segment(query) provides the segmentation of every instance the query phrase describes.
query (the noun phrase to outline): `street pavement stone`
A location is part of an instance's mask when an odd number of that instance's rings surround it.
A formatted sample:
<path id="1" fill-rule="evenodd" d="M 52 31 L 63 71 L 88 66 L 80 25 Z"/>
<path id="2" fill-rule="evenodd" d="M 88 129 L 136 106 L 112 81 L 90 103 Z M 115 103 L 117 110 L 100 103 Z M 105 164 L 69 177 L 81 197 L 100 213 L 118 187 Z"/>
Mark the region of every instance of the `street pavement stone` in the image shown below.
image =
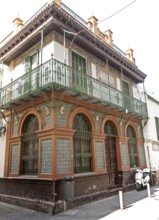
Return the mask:
<path id="1" fill-rule="evenodd" d="M 129 220 L 136 218 L 137 219 L 141 219 L 141 216 L 145 220 L 159 220 L 159 186 L 154 186 L 156 187 L 151 188 L 151 193 L 152 195 L 150 199 L 147 195 L 147 191 L 146 189 L 139 192 L 135 190 L 123 193 L 124 203 L 125 210 L 120 210 L 119 200 L 119 196 L 117 195 L 84 205 L 66 211 L 55 215 L 51 215 L 35 211 L 12 205 L 0 202 L 0 220 L 115 220 L 119 219 L 124 220 L 130 219 Z"/>

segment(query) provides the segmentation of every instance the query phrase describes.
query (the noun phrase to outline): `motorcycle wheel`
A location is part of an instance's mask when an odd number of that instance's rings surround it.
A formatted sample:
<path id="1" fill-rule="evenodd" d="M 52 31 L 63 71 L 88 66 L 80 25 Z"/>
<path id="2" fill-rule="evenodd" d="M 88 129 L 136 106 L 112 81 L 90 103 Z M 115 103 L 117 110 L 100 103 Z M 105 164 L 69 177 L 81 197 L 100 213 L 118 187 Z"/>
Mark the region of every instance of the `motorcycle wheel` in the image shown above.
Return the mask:
<path id="1" fill-rule="evenodd" d="M 141 184 L 137 183 L 136 184 L 136 190 L 138 191 L 142 190 L 142 188 Z"/>

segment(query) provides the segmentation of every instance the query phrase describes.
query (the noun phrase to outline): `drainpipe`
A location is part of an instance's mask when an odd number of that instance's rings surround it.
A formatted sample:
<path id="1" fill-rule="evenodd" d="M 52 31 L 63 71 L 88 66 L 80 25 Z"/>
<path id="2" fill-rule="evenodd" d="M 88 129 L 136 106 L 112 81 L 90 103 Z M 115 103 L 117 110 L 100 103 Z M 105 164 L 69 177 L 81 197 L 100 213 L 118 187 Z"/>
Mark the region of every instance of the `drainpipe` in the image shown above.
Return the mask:
<path id="1" fill-rule="evenodd" d="M 108 73 L 108 85 L 110 85 L 109 76 L 109 70 L 108 72 L 109 68 L 108 59 L 106 56 L 106 66 Z"/>
<path id="2" fill-rule="evenodd" d="M 144 96 L 146 107 L 146 111 L 148 117 L 147 103 L 147 100 L 146 95 L 144 81 L 143 84 Z"/>
<path id="3" fill-rule="evenodd" d="M 42 66 L 43 60 L 43 37 L 44 29 L 43 27 L 40 31 L 41 35 L 41 49 L 40 47 L 41 53 L 41 59 L 40 63 Z"/>
<path id="4" fill-rule="evenodd" d="M 151 165 L 150 152 L 149 146 L 147 144 L 147 148 L 148 160 L 150 172 L 150 182 L 152 179 L 152 172 Z"/>
<path id="5" fill-rule="evenodd" d="M 40 30 L 41 36 L 41 41 L 40 54 L 41 52 L 40 56 L 41 54 L 40 59 L 40 71 L 41 69 L 40 74 L 39 79 L 38 79 L 40 83 L 41 86 L 42 84 L 42 71 L 43 57 L 43 37 L 44 31 L 44 27 Z"/>
<path id="6" fill-rule="evenodd" d="M 64 65 L 66 65 L 66 42 L 65 29 L 63 32 L 63 37 L 64 43 L 63 41 L 64 47 Z"/>

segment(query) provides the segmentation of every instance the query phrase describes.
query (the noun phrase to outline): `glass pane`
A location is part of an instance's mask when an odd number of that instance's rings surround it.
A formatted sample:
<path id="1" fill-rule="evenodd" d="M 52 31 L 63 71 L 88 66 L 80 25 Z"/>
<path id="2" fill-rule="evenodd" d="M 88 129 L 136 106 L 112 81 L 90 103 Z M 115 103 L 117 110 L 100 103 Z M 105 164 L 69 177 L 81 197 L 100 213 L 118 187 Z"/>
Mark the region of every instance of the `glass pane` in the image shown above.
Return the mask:
<path id="1" fill-rule="evenodd" d="M 128 140 L 128 149 L 129 153 L 130 167 L 137 167 L 138 165 L 138 159 L 137 150 L 136 141 L 136 137 L 135 132 L 132 126 L 128 126 L 127 131 L 127 135 L 129 139 Z"/>
<path id="2" fill-rule="evenodd" d="M 38 172 L 38 140 L 37 136 L 36 131 L 38 131 L 38 123 L 37 118 L 33 115 L 29 115 L 25 120 L 23 125 L 22 134 L 22 170 L 22 174 L 27 175 L 36 175 Z"/>
<path id="3" fill-rule="evenodd" d="M 77 173 L 89 172 L 92 171 L 92 167 L 91 165 L 92 161 L 91 142 L 91 125 L 88 119 L 85 115 L 81 114 L 77 114 L 73 122 L 73 129 L 75 129 L 74 140 L 74 172 Z"/>

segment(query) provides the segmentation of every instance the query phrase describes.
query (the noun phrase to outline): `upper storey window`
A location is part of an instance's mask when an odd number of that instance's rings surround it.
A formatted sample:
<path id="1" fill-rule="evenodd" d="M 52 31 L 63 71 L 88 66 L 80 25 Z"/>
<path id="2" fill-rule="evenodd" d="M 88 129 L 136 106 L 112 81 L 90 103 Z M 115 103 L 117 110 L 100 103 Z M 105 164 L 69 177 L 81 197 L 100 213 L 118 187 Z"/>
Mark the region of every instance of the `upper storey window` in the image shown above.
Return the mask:
<path id="1" fill-rule="evenodd" d="M 73 69 L 79 72 L 79 73 L 86 74 L 86 59 L 78 54 L 74 52 L 72 52 L 72 65 Z"/>
<path id="2" fill-rule="evenodd" d="M 34 69 L 38 66 L 38 53 L 35 53 L 30 56 L 25 57 L 25 73 L 26 73 Z"/>

